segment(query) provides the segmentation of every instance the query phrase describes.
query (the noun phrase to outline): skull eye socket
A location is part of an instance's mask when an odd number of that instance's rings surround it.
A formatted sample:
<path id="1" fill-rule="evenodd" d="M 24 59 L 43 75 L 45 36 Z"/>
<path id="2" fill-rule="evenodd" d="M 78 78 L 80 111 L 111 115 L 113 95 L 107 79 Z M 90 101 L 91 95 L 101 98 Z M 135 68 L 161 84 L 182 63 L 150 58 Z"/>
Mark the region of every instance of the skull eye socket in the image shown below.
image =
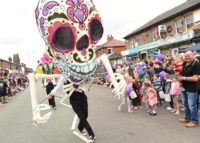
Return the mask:
<path id="1" fill-rule="evenodd" d="M 96 41 L 100 40 L 103 35 L 103 27 L 100 21 L 96 19 L 95 19 L 91 21 L 90 26 L 90 34 L 92 41 Z"/>
<path id="2" fill-rule="evenodd" d="M 89 45 L 89 39 L 87 35 L 85 35 L 79 39 L 77 43 L 77 50 L 82 51 L 80 50 L 87 49 Z"/>
<path id="3" fill-rule="evenodd" d="M 55 32 L 53 36 L 53 43 L 56 49 L 62 52 L 71 51 L 69 50 L 73 49 L 74 45 L 74 38 L 73 33 L 71 29 L 67 27 L 61 27 L 59 28 L 55 31 Z"/>

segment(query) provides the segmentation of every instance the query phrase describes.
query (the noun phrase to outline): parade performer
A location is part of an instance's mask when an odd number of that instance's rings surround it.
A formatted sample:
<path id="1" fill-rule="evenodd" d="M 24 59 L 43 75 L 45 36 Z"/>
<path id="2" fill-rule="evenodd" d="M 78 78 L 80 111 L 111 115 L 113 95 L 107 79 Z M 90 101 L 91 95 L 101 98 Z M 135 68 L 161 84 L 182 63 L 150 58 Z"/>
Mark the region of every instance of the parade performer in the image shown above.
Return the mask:
<path id="1" fill-rule="evenodd" d="M 97 64 L 101 62 L 105 67 L 111 79 L 111 83 L 114 88 L 112 92 L 114 96 L 121 97 L 126 87 L 126 83 L 122 75 L 118 73 L 114 74 L 108 59 L 106 55 L 101 55 L 98 61 L 95 54 L 95 46 L 102 37 L 103 35 L 103 27 L 100 16 L 92 0 L 68 0 L 64 1 L 56 0 L 53 1 L 49 0 L 44 1 L 40 0 L 37 7 L 35 11 L 36 19 L 39 30 L 45 42 L 46 46 L 46 50 L 48 54 L 52 59 L 54 64 L 58 68 L 61 75 L 53 75 L 60 77 L 57 85 L 54 89 L 49 95 L 49 98 L 56 93 L 55 91 L 59 88 L 64 88 L 66 93 L 65 97 L 63 97 L 61 101 L 62 103 L 68 97 L 70 97 L 72 107 L 78 116 L 81 121 L 81 125 L 87 130 L 90 136 L 89 141 L 85 139 L 83 141 L 89 142 L 93 142 L 95 137 L 94 135 L 88 127 L 86 120 L 87 116 L 84 113 L 84 119 L 80 116 L 79 112 L 75 106 L 80 107 L 82 103 L 81 102 L 82 100 L 75 96 L 77 95 L 76 91 L 80 91 L 83 95 L 85 81 L 95 74 Z M 48 110 L 50 108 L 45 104 L 39 104 L 35 92 L 35 78 L 43 78 L 50 77 L 47 75 L 38 75 L 30 74 L 29 76 L 31 91 L 31 96 L 33 112 L 33 120 L 35 125 L 42 124 L 48 121 L 52 113 L 50 112 L 42 116 L 41 116 L 40 112 L 44 110 Z M 72 132 L 83 140 L 83 136 L 78 135 L 75 131 Z M 74 104 L 73 100 L 80 100 Z M 69 84 L 64 85 L 65 81 Z M 76 129 L 73 126 L 72 130 Z M 86 105 L 82 108 L 85 109 Z"/>
<path id="2" fill-rule="evenodd" d="M 78 116 L 80 120 L 78 127 L 78 129 L 82 135 L 86 135 L 85 128 L 88 133 L 89 137 L 89 142 L 93 142 L 96 138 L 96 137 L 88 121 L 87 122 L 88 112 L 88 107 L 87 96 L 85 94 L 84 89 L 79 88 L 79 85 L 73 84 L 74 89 L 75 89 L 72 93 L 69 99 L 70 99 L 70 104 L 71 104 L 74 111 Z M 58 83 L 56 87 L 52 90 L 50 94 L 48 95 L 50 99 L 53 98 L 53 97 L 59 90 L 63 86 L 65 82 L 67 82 L 62 76 Z"/>

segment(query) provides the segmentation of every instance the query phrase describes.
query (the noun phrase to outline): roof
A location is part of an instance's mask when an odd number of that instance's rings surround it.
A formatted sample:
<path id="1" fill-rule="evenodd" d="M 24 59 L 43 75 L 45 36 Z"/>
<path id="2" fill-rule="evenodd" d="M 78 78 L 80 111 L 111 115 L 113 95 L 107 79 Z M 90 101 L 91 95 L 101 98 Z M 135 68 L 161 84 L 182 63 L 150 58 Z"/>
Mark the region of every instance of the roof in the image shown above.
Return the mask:
<path id="1" fill-rule="evenodd" d="M 0 59 L 0 61 L 2 61 L 8 63 L 12 63 L 10 64 L 21 66 L 20 64 L 16 64 L 3 59 Z"/>
<path id="2" fill-rule="evenodd" d="M 177 16 L 187 12 L 196 8 L 200 7 L 200 0 L 188 0 L 188 1 L 178 6 L 177 6 L 174 8 L 162 14 L 161 14 L 148 22 L 139 28 L 129 34 L 124 37 L 124 39 L 126 39 L 133 35 L 140 33 L 152 27 L 162 23 L 176 17 Z"/>
<path id="3" fill-rule="evenodd" d="M 125 47 L 125 42 L 119 40 L 113 39 L 101 45 L 97 46 L 96 51 L 100 50 L 100 49 L 112 47 Z"/>

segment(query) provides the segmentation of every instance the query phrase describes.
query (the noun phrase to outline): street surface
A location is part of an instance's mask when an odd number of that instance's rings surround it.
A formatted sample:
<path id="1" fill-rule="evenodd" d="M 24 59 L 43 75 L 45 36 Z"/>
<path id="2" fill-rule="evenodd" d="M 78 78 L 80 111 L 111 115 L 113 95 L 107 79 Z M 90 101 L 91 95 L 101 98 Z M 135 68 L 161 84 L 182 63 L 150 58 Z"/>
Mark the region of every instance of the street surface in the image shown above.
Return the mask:
<path id="1" fill-rule="evenodd" d="M 153 117 L 146 113 L 144 108 L 136 111 L 132 114 L 125 112 L 118 112 L 116 107 L 120 104 L 120 100 L 112 96 L 111 91 L 109 88 L 97 85 L 93 85 L 90 92 L 88 93 L 89 113 L 89 121 L 97 137 L 96 143 L 200 143 L 200 127 L 189 129 L 183 126 L 185 125 L 177 122 L 178 118 L 184 116 L 175 116 L 164 108 L 158 108 L 158 116 Z M 6 106 L 0 109 L 0 143 L 83 143 L 80 139 L 73 135 L 70 129 L 74 115 L 73 111 L 63 106 L 58 103 L 59 99 L 57 99 L 57 110 L 53 112 L 51 119 L 41 127 L 35 127 L 32 123 L 32 115 L 29 88 L 28 88 L 23 92 L 18 94 L 12 98 Z M 41 101 L 46 97 L 45 90 L 38 81 L 38 95 L 40 95 Z"/>

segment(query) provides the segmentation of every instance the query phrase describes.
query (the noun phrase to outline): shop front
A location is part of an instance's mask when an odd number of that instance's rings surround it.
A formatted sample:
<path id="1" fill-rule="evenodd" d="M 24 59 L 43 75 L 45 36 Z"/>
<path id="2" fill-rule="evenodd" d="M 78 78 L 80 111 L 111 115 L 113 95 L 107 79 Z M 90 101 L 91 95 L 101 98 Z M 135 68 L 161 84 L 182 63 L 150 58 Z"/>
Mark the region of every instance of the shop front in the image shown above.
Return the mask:
<path id="1" fill-rule="evenodd" d="M 122 58 L 123 56 L 123 61 L 125 62 L 129 61 L 133 61 L 137 59 L 138 57 L 138 52 L 137 48 L 131 48 L 127 50 L 121 52 Z"/>
<path id="2" fill-rule="evenodd" d="M 192 39 L 193 37 L 194 39 L 194 31 L 190 31 L 183 34 L 174 36 L 172 36 L 166 37 L 165 39 L 161 39 L 160 42 L 160 47 L 159 47 L 161 54 L 165 55 L 166 56 L 170 56 L 174 58 L 176 57 L 176 56 L 179 52 L 180 51 L 184 49 L 188 49 L 186 48 L 191 47 Z"/>
<path id="3" fill-rule="evenodd" d="M 160 41 L 156 41 L 154 42 L 140 46 L 137 47 L 140 54 L 140 58 L 142 59 L 146 59 L 150 58 L 150 56 L 149 52 L 153 52 L 151 51 L 156 52 L 158 52 L 158 48 L 160 44 Z"/>
<path id="4" fill-rule="evenodd" d="M 198 44 L 195 44 L 190 47 L 182 49 L 178 52 L 183 53 L 184 53 L 188 51 L 196 51 L 199 55 L 200 53 L 200 43 L 196 43 Z"/>
<path id="5" fill-rule="evenodd" d="M 156 41 L 143 45 L 124 51 L 121 53 L 123 57 L 125 56 L 127 57 L 131 55 L 131 54 L 135 54 L 141 59 L 147 59 L 151 58 L 150 52 L 158 52 L 166 56 L 176 57 L 176 56 L 179 52 L 180 48 L 179 47 L 186 45 L 191 44 L 191 42 L 194 37 L 194 31 L 191 31 L 184 33 L 180 35 L 173 36 L 169 36 L 164 39 L 159 39 L 161 40 Z M 199 45 L 194 48 L 195 49 L 199 50 L 200 45 Z"/>

